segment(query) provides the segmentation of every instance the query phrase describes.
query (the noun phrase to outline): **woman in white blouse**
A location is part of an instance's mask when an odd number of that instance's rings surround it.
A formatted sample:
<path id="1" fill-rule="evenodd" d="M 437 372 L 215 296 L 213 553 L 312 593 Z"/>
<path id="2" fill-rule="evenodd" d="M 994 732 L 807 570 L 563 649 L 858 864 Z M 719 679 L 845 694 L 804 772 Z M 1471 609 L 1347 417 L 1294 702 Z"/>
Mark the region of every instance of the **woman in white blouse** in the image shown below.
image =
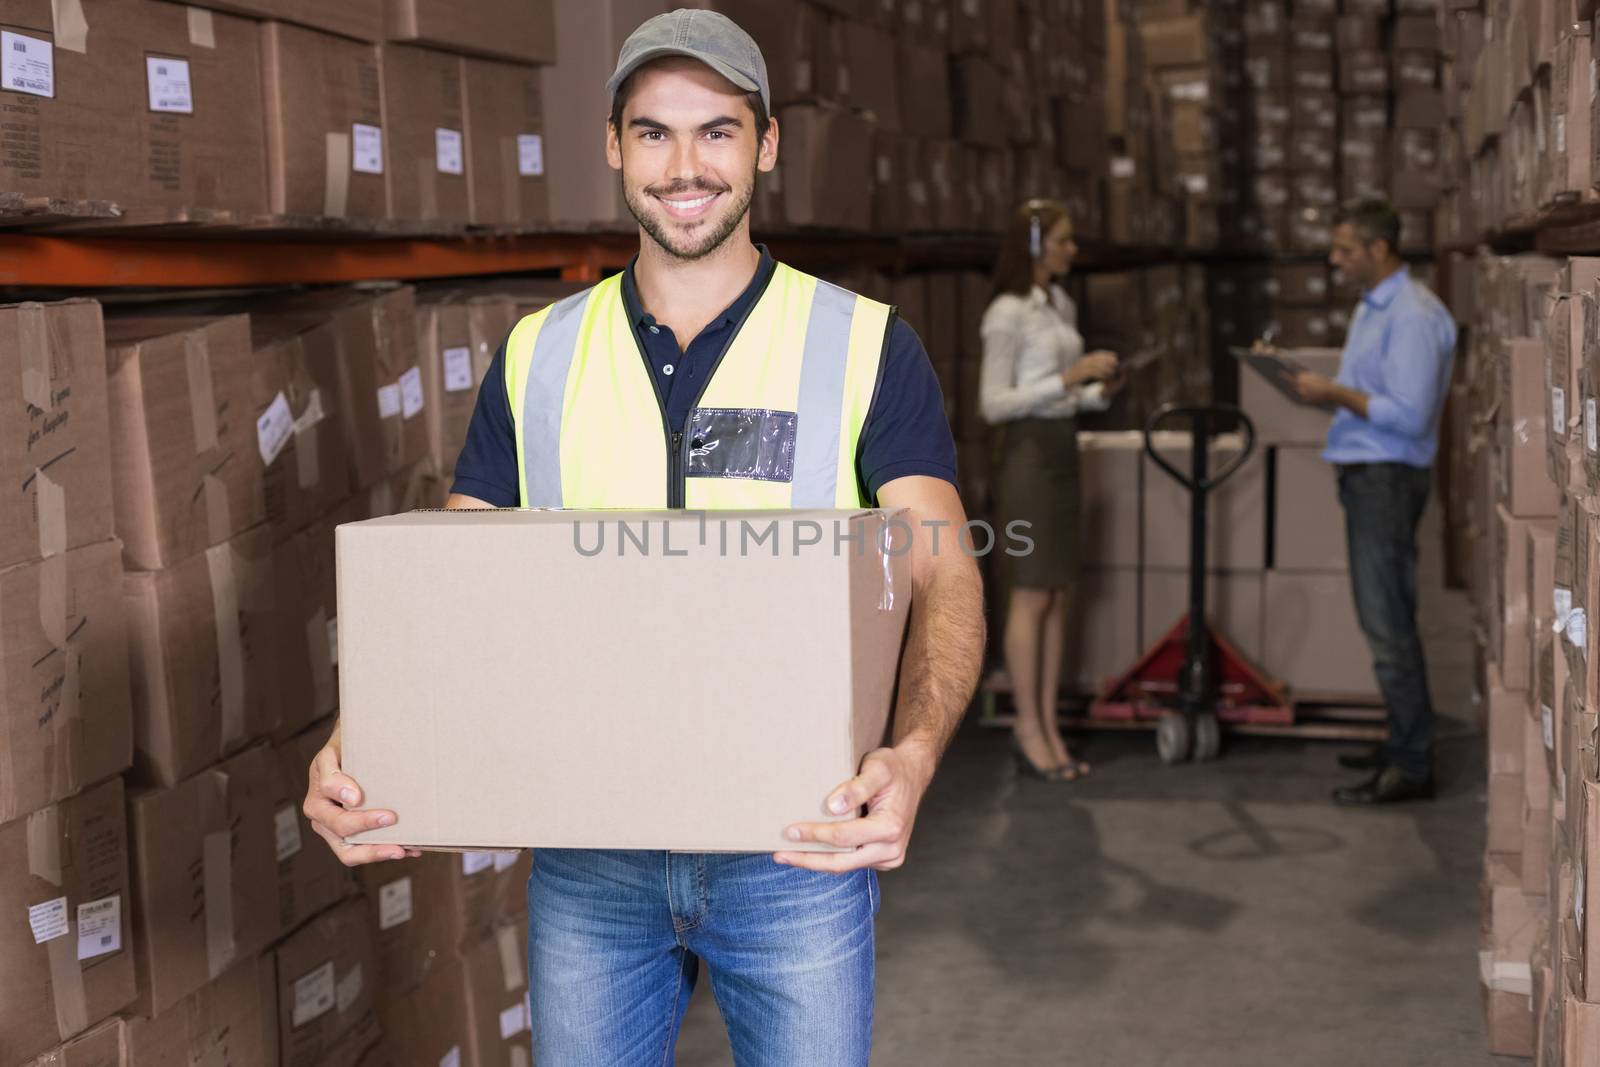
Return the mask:
<path id="1" fill-rule="evenodd" d="M 1027 555 L 1003 557 L 1011 592 L 1004 633 L 1004 649 L 1017 715 L 1014 735 L 1019 770 L 1052 780 L 1073 780 L 1089 772 L 1089 764 L 1073 759 L 1060 732 L 1057 711 L 1065 646 L 1067 610 L 1078 572 L 1080 521 L 1076 414 L 1081 411 L 1102 410 L 1115 383 L 1117 356 L 1105 350 L 1085 354 L 1073 303 L 1053 279 L 1068 273 L 1077 251 L 1068 209 L 1056 201 L 1032 200 L 1022 206 L 1007 227 L 996 267 L 993 298 L 982 320 L 983 355 L 979 402 L 983 418 L 995 428 L 994 511 L 999 530 L 1024 520 L 1034 548 Z"/>

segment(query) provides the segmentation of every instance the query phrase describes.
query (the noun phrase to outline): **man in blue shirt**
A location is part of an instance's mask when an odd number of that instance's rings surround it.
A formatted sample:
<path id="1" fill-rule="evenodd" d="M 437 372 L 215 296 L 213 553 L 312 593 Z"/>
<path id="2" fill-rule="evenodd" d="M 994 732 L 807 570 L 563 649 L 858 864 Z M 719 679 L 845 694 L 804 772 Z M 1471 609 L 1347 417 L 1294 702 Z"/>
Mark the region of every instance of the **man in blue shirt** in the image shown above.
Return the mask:
<path id="1" fill-rule="evenodd" d="M 1431 797 L 1433 789 L 1431 757 L 1434 716 L 1417 625 L 1417 526 L 1427 500 L 1441 411 L 1449 383 L 1457 330 L 1450 314 L 1434 294 L 1412 277 L 1397 253 L 1401 225 L 1393 208 L 1382 200 L 1362 200 L 1344 207 L 1336 221 L 1329 261 L 1362 289 L 1335 381 L 1307 371 L 1298 377 L 1298 391 L 1307 402 L 1337 407 L 1323 456 L 1338 469 L 1339 496 L 1345 512 L 1352 585 L 1359 620 L 1373 653 L 1375 671 L 1388 708 L 1388 741 L 1378 754 L 1341 760 L 1348 766 L 1371 768 L 1375 775 L 1362 785 L 1336 790 L 1335 801 L 1347 805 L 1375 805 Z"/>

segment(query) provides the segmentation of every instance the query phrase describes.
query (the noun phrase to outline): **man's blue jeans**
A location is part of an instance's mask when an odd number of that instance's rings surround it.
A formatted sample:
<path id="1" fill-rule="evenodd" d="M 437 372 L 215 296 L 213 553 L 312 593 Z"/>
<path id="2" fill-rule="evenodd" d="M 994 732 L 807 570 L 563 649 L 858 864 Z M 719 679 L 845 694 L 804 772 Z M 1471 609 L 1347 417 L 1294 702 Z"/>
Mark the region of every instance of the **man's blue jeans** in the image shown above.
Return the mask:
<path id="1" fill-rule="evenodd" d="M 865 1067 L 869 1060 L 874 996 L 874 921 L 879 901 L 876 875 L 864 870 L 841 876 L 780 866 L 767 854 L 716 854 L 536 849 L 529 887 L 530 982 L 535 1064 L 542 1067 L 660 1067 L 671 1064 L 679 1029 L 703 959 L 739 1067 Z"/>
<path id="2" fill-rule="evenodd" d="M 1389 765 L 1414 778 L 1430 777 L 1435 715 L 1429 694 L 1423 648 L 1417 627 L 1417 528 L 1429 494 L 1430 470 L 1396 463 L 1346 465 L 1339 468 L 1339 496 L 1345 512 L 1352 586 L 1359 621 L 1373 654 L 1375 673 L 1388 709 L 1388 738 L 1384 755 Z"/>

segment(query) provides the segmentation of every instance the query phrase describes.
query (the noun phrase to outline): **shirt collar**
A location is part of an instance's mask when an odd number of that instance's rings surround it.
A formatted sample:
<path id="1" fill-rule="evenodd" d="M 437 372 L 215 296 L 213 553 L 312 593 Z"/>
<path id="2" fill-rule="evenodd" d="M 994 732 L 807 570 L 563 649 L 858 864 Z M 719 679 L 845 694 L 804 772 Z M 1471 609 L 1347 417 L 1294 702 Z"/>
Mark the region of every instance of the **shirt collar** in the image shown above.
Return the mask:
<path id="1" fill-rule="evenodd" d="M 757 269 L 748 286 L 707 328 L 724 325 L 738 321 L 764 288 L 775 268 L 775 262 L 765 244 L 757 244 L 760 259 Z M 643 309 L 638 293 L 634 272 L 638 257 L 637 252 L 623 272 L 621 286 L 625 307 L 630 321 L 637 328 L 655 326 L 656 319 Z"/>
<path id="2" fill-rule="evenodd" d="M 1362 296 L 1363 302 L 1379 309 L 1386 308 L 1392 301 L 1409 278 L 1409 268 L 1403 265 Z"/>
<path id="3" fill-rule="evenodd" d="M 1048 289 L 1035 284 L 1029 293 L 1028 300 L 1031 305 L 1038 306 L 1045 306 L 1052 303 L 1051 295 Z"/>

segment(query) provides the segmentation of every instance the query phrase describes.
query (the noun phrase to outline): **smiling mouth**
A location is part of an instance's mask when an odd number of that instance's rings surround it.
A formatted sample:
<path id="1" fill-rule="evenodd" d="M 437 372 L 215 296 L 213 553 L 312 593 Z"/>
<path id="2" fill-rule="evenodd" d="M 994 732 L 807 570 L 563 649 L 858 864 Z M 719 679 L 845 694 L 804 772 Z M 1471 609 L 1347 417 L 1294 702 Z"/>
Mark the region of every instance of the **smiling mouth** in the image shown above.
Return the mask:
<path id="1" fill-rule="evenodd" d="M 721 191 L 690 198 L 669 199 L 656 194 L 656 199 L 665 206 L 669 216 L 680 219 L 692 219 L 704 214 L 707 208 L 722 195 Z"/>

